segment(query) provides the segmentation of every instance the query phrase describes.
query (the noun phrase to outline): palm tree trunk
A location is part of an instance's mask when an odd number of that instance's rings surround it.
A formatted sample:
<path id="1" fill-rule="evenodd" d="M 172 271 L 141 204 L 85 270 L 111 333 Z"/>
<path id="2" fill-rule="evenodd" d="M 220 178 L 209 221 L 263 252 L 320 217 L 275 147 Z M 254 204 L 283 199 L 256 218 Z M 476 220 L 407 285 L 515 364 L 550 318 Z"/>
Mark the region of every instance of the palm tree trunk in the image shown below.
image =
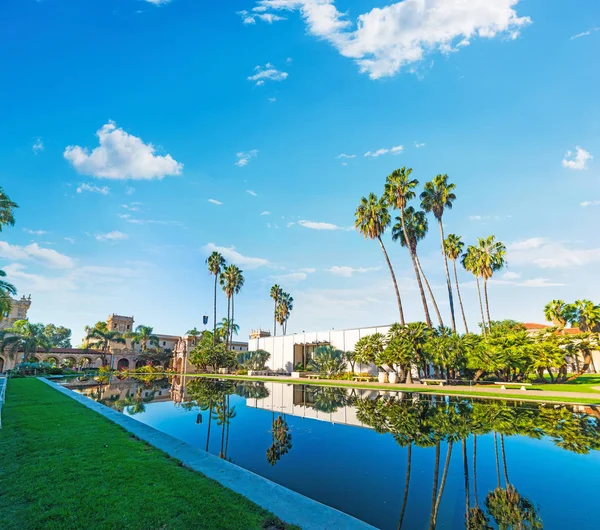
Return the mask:
<path id="1" fill-rule="evenodd" d="M 451 326 L 453 331 L 456 332 L 456 326 L 455 317 L 453 296 L 451 283 L 448 265 L 447 258 L 445 251 L 444 234 L 442 222 L 441 217 L 438 221 L 441 239 L 442 253 L 444 260 L 448 292 L 450 308 L 451 316 Z"/>
<path id="2" fill-rule="evenodd" d="M 439 471 L 440 449 L 440 442 L 436 440 L 435 466 L 434 464 L 434 478 L 432 492 L 431 510 L 429 530 L 433 530 L 435 527 L 434 516 L 434 512 L 435 504 L 437 493 L 439 477 Z"/>
<path id="3" fill-rule="evenodd" d="M 487 328 L 485 319 L 484 314 L 480 287 L 479 278 L 480 277 L 476 276 L 476 280 L 477 286 L 480 309 L 482 321 L 482 329 L 484 337 L 487 336 Z"/>
<path id="4" fill-rule="evenodd" d="M 230 345 L 232 344 L 233 338 L 233 334 L 234 330 L 233 327 L 235 323 L 234 317 L 235 301 L 235 292 L 233 292 L 232 295 L 232 300 L 231 319 L 230 340 Z"/>
<path id="5" fill-rule="evenodd" d="M 209 448 L 210 434 L 211 430 L 212 412 L 212 398 L 209 402 L 209 413 L 208 424 L 207 439 L 205 451 L 208 452 Z"/>
<path id="6" fill-rule="evenodd" d="M 425 315 L 426 324 L 430 328 L 432 328 L 432 324 L 429 311 L 425 294 L 422 283 L 421 278 L 417 264 L 416 253 L 407 237 L 408 233 L 406 229 L 404 213 L 403 207 L 400 211 L 401 215 L 401 221 L 406 244 L 408 250 L 413 264 L 418 285 L 420 292 Z"/>
<path id="7" fill-rule="evenodd" d="M 462 451 L 464 472 L 465 488 L 465 514 L 466 528 L 469 528 L 469 524 L 470 498 L 469 473 L 467 457 L 467 453 L 466 438 L 463 438 L 462 443 Z"/>
<path id="8" fill-rule="evenodd" d="M 391 262 L 390 261 L 387 252 L 383 243 L 381 237 L 377 237 L 384 255 L 391 274 L 395 290 L 399 312 L 400 322 L 401 325 L 405 325 L 405 323 L 402 306 L 400 295 L 396 279 Z"/>
<path id="9" fill-rule="evenodd" d="M 229 436 L 230 430 L 231 418 L 228 418 L 227 425 L 227 430 L 225 446 L 225 458 L 227 458 L 228 448 Z M 228 394 L 227 399 L 227 406 L 229 412 L 230 404 L 230 397 Z"/>
<path id="10" fill-rule="evenodd" d="M 477 479 L 477 436 L 478 435 L 474 434 L 473 439 L 473 476 L 474 494 L 475 506 L 478 507 Z"/>
<path id="11" fill-rule="evenodd" d="M 214 315 L 213 336 L 213 345 L 216 344 L 216 331 L 217 321 L 216 323 L 217 313 L 217 274 L 215 274 L 214 291 Z"/>
<path id="12" fill-rule="evenodd" d="M 487 318 L 489 331 L 491 332 L 491 321 L 489 309 L 488 295 L 487 292 L 487 278 L 484 277 L 484 293 L 486 309 Z"/>
<path id="13" fill-rule="evenodd" d="M 433 293 L 429 283 L 423 271 L 419 260 L 417 255 L 415 253 L 415 258 L 420 272 L 424 281 L 428 291 L 434 307 L 438 320 L 440 327 L 443 327 L 443 323 L 442 318 Z"/>
<path id="14" fill-rule="evenodd" d="M 274 306 L 274 329 L 273 336 L 276 336 L 276 325 L 277 319 L 276 321 L 277 309 L 277 299 L 275 299 Z"/>
<path id="15" fill-rule="evenodd" d="M 453 264 L 454 274 L 457 291 L 458 298 L 464 324 L 466 333 L 469 333 L 468 328 L 467 321 L 465 315 L 464 309 L 460 292 L 459 288 L 459 284 L 457 275 L 456 260 L 453 260 Z"/>
<path id="16" fill-rule="evenodd" d="M 501 486 L 501 482 L 499 464 L 499 457 L 497 443 L 497 434 L 498 433 L 494 432 L 494 445 L 495 455 L 496 467 L 498 484 L 498 488 L 502 487 Z"/>
<path id="17" fill-rule="evenodd" d="M 404 492 L 403 501 L 398 526 L 398 530 L 401 530 L 402 526 L 408 498 L 411 469 L 412 445 L 412 441 L 407 448 L 407 465 L 405 485 Z"/>
<path id="18" fill-rule="evenodd" d="M 447 477 L 450 461 L 453 446 L 453 442 L 449 440 L 448 444 L 448 448 L 441 482 L 435 505 L 434 514 L 433 524 L 433 528 L 435 528 L 439 507 L 443 494 Z"/>
<path id="19" fill-rule="evenodd" d="M 231 298 L 228 294 L 227 299 L 228 304 L 227 307 L 227 327 L 225 337 L 225 344 L 227 351 L 229 348 L 229 344 L 230 322 L 230 318 L 231 302 Z"/>
<path id="20" fill-rule="evenodd" d="M 510 484 L 508 476 L 507 465 L 505 449 L 504 436 L 503 434 L 500 434 L 501 444 L 501 449 L 503 461 L 503 468 L 506 485 L 508 487 L 509 483 Z"/>

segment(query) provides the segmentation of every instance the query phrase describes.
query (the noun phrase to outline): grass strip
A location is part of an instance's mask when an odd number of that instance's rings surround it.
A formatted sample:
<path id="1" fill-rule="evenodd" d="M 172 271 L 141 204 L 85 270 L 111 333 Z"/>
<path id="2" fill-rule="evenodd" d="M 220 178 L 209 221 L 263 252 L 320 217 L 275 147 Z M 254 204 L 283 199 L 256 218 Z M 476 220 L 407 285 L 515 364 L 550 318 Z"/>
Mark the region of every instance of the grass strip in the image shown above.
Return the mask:
<path id="1" fill-rule="evenodd" d="M 98 529 L 159 530 L 189 528 L 208 529 L 267 529 L 289 528 L 270 513 L 238 494 L 199 473 L 182 467 L 178 461 L 134 437 L 122 428 L 35 379 L 15 379 L 9 381 L 3 413 L 3 427 L 0 431 L 0 526 L 3 530 L 44 529 Z"/>

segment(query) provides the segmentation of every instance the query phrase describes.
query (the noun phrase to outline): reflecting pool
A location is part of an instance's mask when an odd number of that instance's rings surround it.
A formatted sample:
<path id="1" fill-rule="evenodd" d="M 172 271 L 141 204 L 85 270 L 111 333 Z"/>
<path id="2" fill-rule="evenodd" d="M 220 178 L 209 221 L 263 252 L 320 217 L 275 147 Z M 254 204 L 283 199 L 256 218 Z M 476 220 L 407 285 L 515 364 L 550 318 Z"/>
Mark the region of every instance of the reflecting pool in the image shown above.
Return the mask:
<path id="1" fill-rule="evenodd" d="M 314 499 L 352 515 L 382 529 L 416 529 L 453 528 L 486 529 L 594 529 L 599 528 L 595 498 L 600 487 L 600 412 L 592 407 L 572 407 L 523 402 L 458 398 L 438 395 L 214 379 L 147 376 L 141 379 L 96 379 L 64 382 L 67 386 L 140 421 Z"/>

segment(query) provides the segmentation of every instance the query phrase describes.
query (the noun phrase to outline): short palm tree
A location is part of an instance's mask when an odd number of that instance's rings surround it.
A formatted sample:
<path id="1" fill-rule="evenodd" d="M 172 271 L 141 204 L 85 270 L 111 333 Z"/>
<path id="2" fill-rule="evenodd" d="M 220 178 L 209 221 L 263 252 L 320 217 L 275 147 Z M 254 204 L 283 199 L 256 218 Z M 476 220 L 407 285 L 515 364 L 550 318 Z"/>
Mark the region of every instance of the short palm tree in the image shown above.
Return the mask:
<path id="1" fill-rule="evenodd" d="M 552 322 L 556 326 L 564 327 L 567 322 L 567 312 L 569 308 L 566 303 L 562 300 L 553 300 L 544 306 L 544 314 L 547 321 Z"/>
<path id="2" fill-rule="evenodd" d="M 220 275 L 222 271 L 226 266 L 226 262 L 222 255 L 218 251 L 213 251 L 206 261 L 208 267 L 209 273 L 215 277 L 214 284 L 214 308 L 213 331 L 213 337 L 216 337 L 217 313 L 217 282 Z"/>
<path id="3" fill-rule="evenodd" d="M 376 239 L 379 243 L 384 254 L 392 279 L 396 295 L 399 312 L 400 324 L 405 324 L 401 299 L 394 271 L 383 242 L 381 238 L 391 221 L 390 216 L 387 209 L 386 202 L 383 198 L 379 199 L 374 193 L 370 193 L 368 198 L 363 197 L 355 213 L 355 226 L 364 237 L 370 239 Z"/>
<path id="4" fill-rule="evenodd" d="M 596 305 L 589 300 L 576 300 L 570 309 L 574 323 L 576 323 L 583 332 L 595 331 L 600 324 L 600 305 Z"/>
<path id="5" fill-rule="evenodd" d="M 283 292 L 282 288 L 277 284 L 276 284 L 271 287 L 270 292 L 270 296 L 274 301 L 274 327 L 273 334 L 275 337 L 276 333 L 277 315 L 276 316 L 279 300 Z"/>
<path id="6" fill-rule="evenodd" d="M 448 259 L 452 261 L 453 265 L 454 275 L 458 299 L 465 328 L 465 332 L 469 333 L 460 291 L 457 273 L 456 260 L 461 256 L 464 245 L 460 237 L 454 234 L 449 234 L 447 238 L 444 241 L 444 251 Z"/>
<path id="7" fill-rule="evenodd" d="M 126 344 L 126 341 L 118 330 L 109 330 L 106 322 L 98 322 L 94 327 L 85 326 L 86 336 L 85 338 L 86 348 L 91 346 L 100 349 L 103 367 L 106 365 L 106 357 L 110 350 L 111 343 Z"/>
<path id="8" fill-rule="evenodd" d="M 496 240 L 495 236 L 492 235 L 485 238 L 478 238 L 478 259 L 479 263 L 478 267 L 481 271 L 484 285 L 484 294 L 488 324 L 491 325 L 487 287 L 487 281 L 492 277 L 493 273 L 501 269 L 505 266 L 505 262 L 506 248 L 502 242 Z"/>
<path id="9" fill-rule="evenodd" d="M 14 215 L 14 209 L 19 207 L 16 203 L 11 200 L 9 196 L 5 193 L 2 187 L 0 187 L 0 233 L 3 227 L 8 225 L 13 226 L 15 222 Z"/>
<path id="10" fill-rule="evenodd" d="M 478 256 L 480 252 L 478 248 L 472 245 L 468 245 L 466 252 L 462 256 L 461 261 L 464 268 L 475 276 L 482 322 L 482 327 L 483 335 L 487 336 L 487 326 L 485 318 L 481 294 L 480 282 L 479 280 L 482 275 L 480 265 L 480 261 Z"/>
<path id="11" fill-rule="evenodd" d="M 142 353 L 146 353 L 150 344 L 156 346 L 159 344 L 159 340 L 157 336 L 153 334 L 153 327 L 144 325 L 140 325 L 136 327 L 135 331 L 125 334 L 125 337 L 131 339 L 132 345 L 140 344 L 141 350 Z"/>
<path id="12" fill-rule="evenodd" d="M 456 198 L 454 192 L 455 184 L 448 182 L 448 175 L 438 175 L 430 182 L 425 183 L 424 190 L 420 196 L 422 209 L 427 212 L 432 212 L 438 222 L 440 233 L 442 253 L 444 261 L 446 275 L 451 317 L 451 325 L 454 332 L 456 332 L 456 327 L 452 289 L 447 259 L 447 255 L 445 251 L 445 240 L 442 219 L 445 209 L 451 209 L 453 202 Z"/>
<path id="13" fill-rule="evenodd" d="M 6 277 L 6 272 L 0 269 L 0 322 L 3 320 L 4 316 L 11 312 L 12 304 L 12 296 L 16 296 L 17 292 L 16 288 L 10 283 L 2 279 L 2 278 Z"/>
<path id="14" fill-rule="evenodd" d="M 404 210 L 403 220 L 399 217 L 396 218 L 397 222 L 392 229 L 392 237 L 394 241 L 399 240 L 402 246 L 409 247 L 415 268 L 415 272 L 420 289 L 424 306 L 427 326 L 431 328 L 432 326 L 423 289 L 421 282 L 421 277 L 425 283 L 434 307 L 439 323 L 443 328 L 443 321 L 432 290 L 420 264 L 417 252 L 417 243 L 426 236 L 428 229 L 428 223 L 426 215 L 423 211 L 417 211 L 411 206 Z M 410 243 L 408 246 L 407 239 Z M 408 234 L 408 239 L 405 235 Z"/>
<path id="15" fill-rule="evenodd" d="M 21 351 L 23 352 L 22 362 L 24 362 L 35 356 L 36 352 L 40 349 L 47 352 L 52 348 L 52 343 L 49 337 L 45 335 L 43 324 L 33 324 L 26 320 L 19 320 L 14 323 L 12 327 L 6 329 L 3 337 L 2 344 L 0 344 L 0 351 L 4 350 L 13 355 Z"/>

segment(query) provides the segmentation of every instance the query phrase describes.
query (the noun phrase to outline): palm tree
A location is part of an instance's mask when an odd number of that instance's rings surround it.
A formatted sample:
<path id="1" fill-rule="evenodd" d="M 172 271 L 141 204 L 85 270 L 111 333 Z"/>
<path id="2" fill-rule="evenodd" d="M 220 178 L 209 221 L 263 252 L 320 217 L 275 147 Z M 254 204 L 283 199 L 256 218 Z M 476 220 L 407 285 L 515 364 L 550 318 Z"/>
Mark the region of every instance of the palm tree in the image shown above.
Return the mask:
<path id="1" fill-rule="evenodd" d="M 144 353 L 148 350 L 148 345 L 158 345 L 159 341 L 158 337 L 153 334 L 153 327 L 142 325 L 136 327 L 135 331 L 131 332 L 125 334 L 125 337 L 131 339 L 132 346 L 136 344 L 141 344 L 141 352 Z"/>
<path id="2" fill-rule="evenodd" d="M 11 296 L 16 296 L 17 292 L 16 288 L 10 283 L 1 279 L 7 276 L 4 270 L 0 270 L 0 322 L 3 320 L 4 316 L 10 313 L 12 306 L 12 300 Z"/>
<path id="3" fill-rule="evenodd" d="M 478 248 L 472 245 L 469 245 L 466 252 L 462 256 L 461 261 L 464 268 L 475 276 L 482 322 L 482 327 L 483 335 L 487 336 L 487 327 L 484 313 L 479 279 L 482 275 L 480 267 L 480 261 L 478 256 L 480 252 Z"/>
<path id="4" fill-rule="evenodd" d="M 444 241 L 444 250 L 447 258 L 451 260 L 453 264 L 454 275 L 457 293 L 466 333 L 469 333 L 468 326 L 461 297 L 457 273 L 456 261 L 461 256 L 464 245 L 460 237 L 454 234 L 449 234 L 447 238 Z"/>
<path id="5" fill-rule="evenodd" d="M 448 182 L 448 175 L 438 175 L 430 182 L 425 183 L 424 190 L 420 196 L 422 209 L 427 212 L 432 212 L 438 223 L 440 232 L 442 252 L 445 268 L 451 315 L 451 323 L 453 331 L 456 332 L 456 328 L 452 290 L 445 246 L 445 242 L 442 218 L 444 210 L 452 208 L 452 204 L 456 197 L 453 191 L 456 187 L 455 184 Z"/>
<path id="6" fill-rule="evenodd" d="M 496 240 L 494 235 L 478 239 L 478 247 L 479 251 L 478 255 L 479 269 L 481 270 L 484 283 L 484 294 L 488 324 L 491 326 L 487 288 L 487 282 L 492 276 L 494 272 L 503 268 L 505 264 L 506 247 L 502 243 Z"/>
<path id="7" fill-rule="evenodd" d="M 107 323 L 100 321 L 94 327 L 86 326 L 85 328 L 86 334 L 85 341 L 87 345 L 86 349 L 90 346 L 94 346 L 100 349 L 103 367 L 106 365 L 106 356 L 109 352 L 111 343 L 126 344 L 126 340 L 122 337 L 120 332 L 116 330 L 109 330 Z"/>
<path id="8" fill-rule="evenodd" d="M 287 324 L 290 317 L 291 312 L 293 309 L 294 298 L 287 292 L 283 292 L 281 297 L 280 304 L 282 307 L 282 311 L 284 316 L 283 325 L 283 330 L 284 336 L 287 332 Z"/>
<path id="9" fill-rule="evenodd" d="M 578 300 L 571 304 L 568 311 L 572 320 L 573 325 L 577 325 L 584 332 L 594 331 L 596 327 L 600 324 L 600 305 L 596 305 L 589 300 Z"/>
<path id="10" fill-rule="evenodd" d="M 223 318 L 221 322 L 217 326 L 217 338 L 224 341 L 228 345 L 230 336 L 237 335 L 239 331 L 239 327 L 232 319 Z"/>
<path id="11" fill-rule="evenodd" d="M 13 226 L 15 222 L 14 215 L 14 209 L 19 207 L 16 203 L 11 200 L 9 196 L 5 193 L 2 187 L 0 187 L 0 233 L 3 227 L 8 225 Z"/>
<path id="12" fill-rule="evenodd" d="M 279 300 L 283 292 L 282 288 L 277 284 L 276 284 L 271 287 L 270 292 L 270 296 L 274 301 L 274 329 L 273 334 L 275 337 L 276 333 L 277 316 L 276 316 Z"/>
<path id="13" fill-rule="evenodd" d="M 216 329 L 217 319 L 216 315 L 217 311 L 217 281 L 219 276 L 226 265 L 226 261 L 220 253 L 216 251 L 213 251 L 206 261 L 208 265 L 208 269 L 210 274 L 215 276 L 214 285 L 214 314 L 213 337 L 216 337 Z"/>
<path id="14" fill-rule="evenodd" d="M 234 265 L 228 265 L 222 272 L 219 279 L 221 286 L 227 297 L 227 320 L 231 323 L 231 301 L 235 291 L 235 284 L 238 268 Z M 226 347 L 229 348 L 229 330 L 225 337 Z"/>
<path id="15" fill-rule="evenodd" d="M 368 198 L 363 197 L 355 213 L 355 226 L 362 235 L 366 238 L 373 239 L 377 239 L 383 252 L 392 277 L 398 305 L 400 321 L 403 326 L 405 322 L 400 295 L 394 271 L 386 250 L 381 238 L 391 221 L 390 216 L 387 209 L 386 202 L 383 198 L 379 199 L 374 193 L 370 193 Z"/>
<path id="16" fill-rule="evenodd" d="M 24 362 L 34 355 L 39 348 L 47 352 L 53 347 L 50 338 L 45 335 L 43 324 L 33 324 L 26 320 L 18 320 L 9 328 L 4 331 L 2 342 L 0 345 L 0 351 L 6 350 L 11 354 L 15 354 L 21 350 L 23 351 L 22 361 Z"/>
<path id="17" fill-rule="evenodd" d="M 392 238 L 394 241 L 399 240 L 402 246 L 408 246 L 410 250 L 412 260 L 415 267 L 415 272 L 420 289 L 425 312 L 427 326 L 431 328 L 432 324 L 427 307 L 425 296 L 421 282 L 421 277 L 424 281 L 433 304 L 439 323 L 443 328 L 443 321 L 432 290 L 430 285 L 421 267 L 417 252 L 417 243 L 424 238 L 428 230 L 428 222 L 425 213 L 421 211 L 417 211 L 411 206 L 404 210 L 403 220 L 399 217 L 396 218 L 397 222 L 392 229 Z M 407 245 L 407 238 L 411 244 Z M 408 233 L 408 238 L 404 235 Z"/>
<path id="18" fill-rule="evenodd" d="M 232 304 L 231 317 L 232 323 L 235 323 L 235 316 L 234 312 L 235 308 L 235 295 L 239 293 L 244 284 L 244 280 L 243 271 L 236 266 L 237 265 L 232 265 L 231 277 L 232 287 Z M 230 334 L 230 343 L 232 340 L 232 336 L 233 332 L 231 329 Z"/>
<path id="19" fill-rule="evenodd" d="M 563 327 L 566 325 L 567 321 L 566 315 L 568 308 L 567 304 L 562 300 L 553 300 L 544 306 L 544 313 L 546 320 L 552 323 L 557 326 Z"/>

